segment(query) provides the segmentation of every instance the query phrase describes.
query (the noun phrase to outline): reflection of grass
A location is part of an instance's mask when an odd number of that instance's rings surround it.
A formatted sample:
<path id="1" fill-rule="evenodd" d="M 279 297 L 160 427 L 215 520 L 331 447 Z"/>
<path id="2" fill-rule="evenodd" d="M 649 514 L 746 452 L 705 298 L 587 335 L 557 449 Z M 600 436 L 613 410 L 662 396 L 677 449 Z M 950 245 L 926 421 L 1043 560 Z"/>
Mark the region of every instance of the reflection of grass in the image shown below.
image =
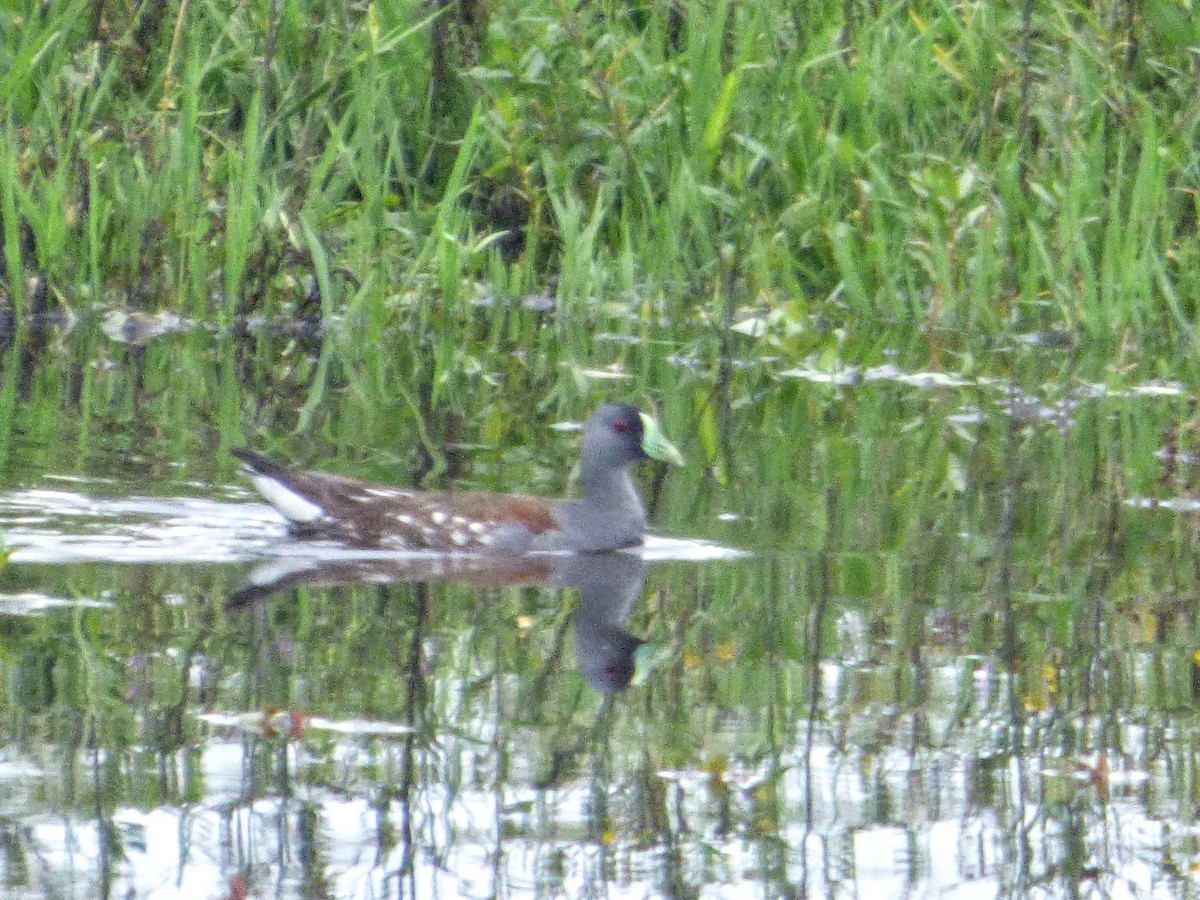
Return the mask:
<path id="1" fill-rule="evenodd" d="M 298 787 L 367 803 L 407 798 L 472 815 L 509 841 L 527 800 L 479 805 L 480 792 L 552 790 L 613 800 L 587 808 L 588 833 L 612 844 L 658 848 L 670 809 L 684 809 L 693 835 L 733 828 L 756 850 L 793 844 L 809 803 L 830 822 L 849 809 L 864 821 L 920 821 L 910 798 L 945 797 L 932 773 L 964 769 L 972 775 L 947 817 L 969 803 L 1012 833 L 1024 816 L 1004 777 L 1015 766 L 1107 752 L 1117 773 L 1145 766 L 1087 720 L 1134 732 L 1148 720 L 1165 735 L 1153 751 L 1181 771 L 1194 753 L 1195 530 L 1184 515 L 1125 508 L 1122 498 L 1158 489 L 1158 434 L 1185 411 L 1186 398 L 1152 396 L 1083 402 L 1066 433 L 1032 416 L 1009 423 L 1001 393 L 977 385 L 894 378 L 849 385 L 769 378 L 756 366 L 736 375 L 727 485 L 708 477 L 702 460 L 721 439 L 716 421 L 688 447 L 692 466 L 671 471 L 655 524 L 668 533 L 714 537 L 762 552 L 729 562 L 655 564 L 624 628 L 647 642 L 631 692 L 605 701 L 577 673 L 571 643 L 576 598 L 561 590 L 433 585 L 300 587 L 235 613 L 222 605 L 243 574 L 231 566 L 12 565 L 0 570 L 6 585 L 50 596 L 104 597 L 104 609 L 53 608 L 6 623 L 0 638 L 1 726 L 39 763 L 38 795 L 18 811 L 69 810 L 89 820 L 103 807 L 250 806 Z M 120 491 L 141 471 L 157 485 L 174 475 L 171 459 L 224 479 L 211 440 L 227 375 L 222 341 L 166 333 L 143 348 L 141 406 L 128 403 L 132 379 L 124 368 L 96 373 L 91 404 L 96 451 L 128 444 Z M 341 397 L 319 405 L 314 433 L 288 448 L 364 475 L 404 480 L 385 453 L 406 453 L 404 401 L 389 393 L 414 363 L 356 349 L 334 334 L 329 376 Z M 470 467 L 461 481 L 556 492 L 572 438 L 549 431 L 525 392 L 494 390 L 479 371 L 446 375 L 478 389 L 448 399 L 469 413 Z M 15 435 L 40 432 L 38 470 L 73 471 L 74 446 L 53 447 L 47 434 L 74 434 L 75 420 L 55 406 L 69 366 L 48 356 Z M 247 418 L 284 439 L 300 399 L 264 390 L 290 361 L 282 340 L 262 340 L 263 368 L 248 364 Z M 204 714 L 272 718 L 281 709 L 293 723 L 308 717 L 388 723 L 400 734 L 354 736 L 279 723 L 265 735 L 213 732 Z M 711 385 L 704 369 L 664 395 L 663 422 L 671 436 L 687 441 L 690 403 Z M 852 335 L 839 346 L 847 359 L 910 371 L 908 355 L 883 356 L 894 341 Z M 1051 392 L 1073 382 L 1078 359 L 1044 354 L 1029 387 Z M 555 843 L 582 842 L 578 816 L 555 802 L 539 814 L 538 835 L 552 828 Z M 629 347 L 626 367 L 652 383 L 670 383 L 659 345 Z M 1186 784 L 1139 801 L 1136 810 L 1188 809 Z M 237 744 L 241 780 L 227 781 L 205 761 Z M 523 372 L 507 353 L 479 354 L 482 371 Z M 1048 794 L 1099 792 L 1102 784 L 1057 777 Z M 977 359 L 973 377 L 1036 357 Z M 954 421 L 966 402 L 987 410 L 981 425 Z M 1089 704 L 1097 678 L 1105 686 L 1102 713 Z M 104 751 L 104 765 L 74 761 L 93 747 Z M 714 520 L 717 510 L 738 514 L 727 526 Z M 557 389 L 575 402 L 569 375 Z M 810 763 L 822 790 L 809 790 Z"/>
<path id="2" fill-rule="evenodd" d="M 7 300 L 31 310 L 23 274 L 48 279 L 50 297 L 80 311 L 172 312 L 187 323 L 138 346 L 105 338 L 101 315 L 83 316 L 67 339 L 17 334 L 0 377 L 0 474 L 135 471 L 153 481 L 234 478 L 235 463 L 219 449 L 238 442 L 374 480 L 563 493 L 575 445 L 548 425 L 586 414 L 599 395 L 660 402 L 663 423 L 695 465 L 669 477 L 657 521 L 675 535 L 705 533 L 714 507 L 742 517 L 721 538 L 740 544 L 894 554 L 892 580 L 906 584 L 899 560 L 916 551 L 937 577 L 963 559 L 946 551 L 968 532 L 971 563 L 990 552 L 995 523 L 968 518 L 1011 456 L 995 430 L 1010 413 L 984 378 L 1010 379 L 1052 405 L 1080 379 L 1102 384 L 1141 364 L 1133 378 L 1180 376 L 1194 364 L 1186 353 L 1160 362 L 1145 347 L 1186 346 L 1200 285 L 1195 224 L 1197 118 L 1187 52 L 1195 26 L 1162 13 L 1113 26 L 1063 2 L 1037 3 L 1027 24 L 1018 4 L 904 4 L 842 21 L 863 4 L 714 3 L 702 12 L 663 3 L 535 3 L 450 5 L 433 19 L 426 4 L 291 4 L 275 21 L 269 4 L 172 6 L 178 21 L 144 22 L 107 7 L 95 22 L 53 2 L 22 19 L 0 13 L 0 199 Z M 1092 503 L 1155 490 L 1157 436 L 1186 412 L 1167 400 L 1102 407 L 1123 417 L 1120 429 L 1089 405 L 1076 413 L 1070 440 L 1025 423 L 1020 451 L 1089 486 Z M 781 371 L 839 374 L 895 365 L 905 373 L 959 373 L 972 385 L 802 384 L 770 377 Z M 1014 330 L 1050 334 L 1076 353 L 989 339 Z M 274 327 L 303 313 L 325 323 L 317 338 Z M 845 566 L 846 591 L 872 593 L 860 564 Z M 271 321 L 246 339 L 230 326 L 249 312 Z M 1044 541 L 1050 528 L 1031 504 L 1027 524 Z M 1045 480 L 1028 489 L 1039 500 L 1058 496 Z M 554 310 L 517 302 L 547 292 Z M 960 414 L 975 411 L 992 424 L 963 425 Z M 28 379 L 8 378 L 35 355 Z"/>
<path id="3" fill-rule="evenodd" d="M 1197 287 L 1195 134 L 1199 121 L 1189 54 L 1198 28 L 1178 0 L 1160 0 L 1142 17 L 1101 17 L 1064 2 L 998 5 L 903 4 L 868 13 L 854 4 L 743 3 L 570 5 L 457 3 L 434 15 L 422 4 L 374 4 L 355 11 L 320 0 L 281 10 L 263 1 L 234 8 L 186 2 L 160 18 L 116 8 L 80 17 L 70 4 L 45 4 L 35 15 L 0 14 L 0 201 L 5 269 L 44 273 L 71 306 L 107 297 L 140 308 L 166 307 L 228 325 L 237 311 L 298 306 L 306 280 L 315 279 L 326 314 L 349 307 L 374 339 L 396 319 L 436 327 L 439 305 L 461 306 L 471 295 L 464 283 L 486 279 L 504 296 L 540 290 L 553 276 L 561 308 L 572 309 L 635 291 L 678 316 L 708 305 L 717 281 L 735 277 L 750 296 L 774 306 L 788 300 L 842 322 L 928 320 L 985 329 L 1057 325 L 1105 336 L 1189 335 Z M 23 283 L 9 274 L 9 296 L 23 306 Z"/>

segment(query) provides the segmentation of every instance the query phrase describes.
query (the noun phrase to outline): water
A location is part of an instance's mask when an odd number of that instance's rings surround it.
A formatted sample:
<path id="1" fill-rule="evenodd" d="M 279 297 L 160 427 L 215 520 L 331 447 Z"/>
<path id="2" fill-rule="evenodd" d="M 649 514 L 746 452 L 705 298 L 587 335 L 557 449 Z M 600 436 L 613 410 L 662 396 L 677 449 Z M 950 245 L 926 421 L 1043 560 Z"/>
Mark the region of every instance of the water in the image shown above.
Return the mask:
<path id="1" fill-rule="evenodd" d="M 1196 707 L 1200 691 L 1195 480 L 1186 385 L 1104 369 L 1024 340 L 956 369 L 894 353 L 848 362 L 750 360 L 721 388 L 692 346 L 658 347 L 642 370 L 661 376 L 662 421 L 690 459 L 687 469 L 643 473 L 658 535 L 644 550 L 591 565 L 567 558 L 497 564 L 425 554 L 378 554 L 295 540 L 241 480 L 221 444 L 243 436 L 318 466 L 378 480 L 400 480 L 420 465 L 402 408 L 386 418 L 366 408 L 396 391 L 290 396 L 252 389 L 265 372 L 240 355 L 239 403 L 227 403 L 210 347 L 169 332 L 143 355 L 96 372 L 82 408 L 65 399 L 68 362 L 44 361 L 5 437 L 0 529 L 9 558 L 0 572 L 1 786 L 5 825 L 0 877 L 9 896 L 821 897 L 1180 896 L 1194 895 Z M 553 428 L 528 397 L 467 393 L 429 427 L 459 433 L 458 484 L 556 494 L 567 489 L 576 436 Z M 565 402 L 586 372 L 607 366 L 583 359 L 550 392 Z"/>

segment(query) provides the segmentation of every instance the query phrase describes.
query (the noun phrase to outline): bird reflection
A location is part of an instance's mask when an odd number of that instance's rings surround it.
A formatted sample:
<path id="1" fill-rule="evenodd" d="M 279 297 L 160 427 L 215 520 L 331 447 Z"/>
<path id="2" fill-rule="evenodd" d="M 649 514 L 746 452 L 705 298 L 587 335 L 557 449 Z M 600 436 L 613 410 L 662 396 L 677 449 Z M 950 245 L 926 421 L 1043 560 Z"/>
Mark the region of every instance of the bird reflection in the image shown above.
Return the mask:
<path id="1" fill-rule="evenodd" d="M 623 626 L 642 591 L 646 564 L 640 557 L 625 553 L 580 554 L 565 558 L 559 564 L 555 572 L 556 583 L 579 590 L 580 607 L 575 620 L 575 646 L 576 664 L 582 676 L 593 689 L 608 694 L 626 690 L 634 676 L 636 651 L 644 642 L 624 630 Z"/>
<path id="2" fill-rule="evenodd" d="M 556 587 L 578 590 L 581 603 L 575 619 L 575 654 L 578 670 L 591 688 L 608 695 L 627 689 L 635 673 L 636 654 L 643 641 L 624 630 L 624 625 L 642 591 L 647 563 L 637 555 L 622 552 L 505 557 L 430 554 L 417 556 L 320 559 L 308 557 L 278 557 L 257 565 L 226 602 L 226 610 L 240 609 L 280 592 L 303 586 L 321 588 L 355 584 L 450 583 L 484 587 Z"/>

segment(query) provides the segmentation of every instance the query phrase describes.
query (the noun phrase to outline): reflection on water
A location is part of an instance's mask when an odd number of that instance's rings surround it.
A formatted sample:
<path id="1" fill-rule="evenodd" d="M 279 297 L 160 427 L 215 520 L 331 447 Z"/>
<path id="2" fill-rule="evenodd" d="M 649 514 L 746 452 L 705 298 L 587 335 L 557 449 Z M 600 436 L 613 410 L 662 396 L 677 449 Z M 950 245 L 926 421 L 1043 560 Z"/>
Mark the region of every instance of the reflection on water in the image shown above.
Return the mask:
<path id="1" fill-rule="evenodd" d="M 605 693 L 626 690 L 635 672 L 635 654 L 642 643 L 622 628 L 641 592 L 646 570 L 646 560 L 636 552 L 607 553 L 553 554 L 523 557 L 412 553 L 355 558 L 288 557 L 257 565 L 230 597 L 226 608 L 240 608 L 283 590 L 303 586 L 331 587 L 337 584 L 417 582 L 465 583 L 485 587 L 544 584 L 577 590 L 581 602 L 575 617 L 575 658 L 583 678 L 594 689 Z M 712 552 L 717 548 L 711 545 L 700 545 Z M 727 551 L 728 556 L 738 556 L 737 551 Z"/>
<path id="2" fill-rule="evenodd" d="M 241 609 L 280 592 L 301 587 L 328 587 L 353 584 L 438 583 L 468 584 L 475 587 L 548 586 L 577 590 L 580 603 L 575 618 L 574 645 L 578 669 L 590 686 L 603 693 L 626 690 L 635 673 L 635 654 L 642 642 L 622 629 L 641 593 L 647 562 L 638 551 L 580 554 L 544 554 L 517 557 L 502 555 L 419 553 L 323 556 L 293 556 L 273 559 L 255 566 L 226 602 L 226 609 Z M 721 549 L 714 545 L 695 545 L 711 554 Z M 673 542 L 686 551 L 690 542 Z M 740 556 L 736 551 L 724 551 L 728 557 Z"/>
<path id="3" fill-rule="evenodd" d="M 1166 859 L 1189 857 L 1192 832 L 1171 827 L 1189 793 L 1161 742 L 1171 721 L 1144 722 L 1138 714 L 1080 716 L 1059 704 L 1082 685 L 1066 672 L 1050 687 L 1001 671 L 949 636 L 898 670 L 869 614 L 848 601 L 819 600 L 791 622 L 789 605 L 759 593 L 759 645 L 723 648 L 726 638 L 749 639 L 754 629 L 702 601 L 724 578 L 744 587 L 798 583 L 806 574 L 777 560 L 729 563 L 721 573 L 645 568 L 637 557 L 616 555 L 554 570 L 549 588 L 473 588 L 392 582 L 365 589 L 297 586 L 249 605 L 196 642 L 185 612 L 126 661 L 92 659 L 88 698 L 60 696 L 7 713 L 4 783 L 9 827 L 3 877 L 14 894 L 47 895 L 66 882 L 85 896 L 228 896 L 241 884 L 263 896 L 580 896 L 604 886 L 637 894 L 868 896 L 1018 894 L 1055 882 L 1127 884 L 1141 893 L 1180 889 L 1191 876 L 1164 877 Z M 621 624 L 632 598 L 641 628 L 676 651 L 644 687 L 608 700 L 582 687 L 624 641 Z M 1054 738 L 1064 728 L 1121 730 L 1121 751 L 1102 767 Z M 1106 704 L 1154 687 L 1152 669 L 1171 662 L 1147 656 L 1119 673 L 1131 681 Z M 76 613 L 51 612 L 46 633 L 73 630 Z M 180 699 L 189 717 L 173 744 L 168 724 Z M 622 593 L 613 607 L 585 608 L 609 590 L 612 575 Z M 580 680 L 562 650 L 573 619 Z M 367 673 L 388 666 L 385 689 L 375 694 Z M 325 708 L 372 712 L 356 719 L 317 714 Z M 558 595 L 562 583 L 581 593 L 578 607 Z M 799 646 L 787 647 L 784 632 L 795 626 Z"/>
<path id="4" fill-rule="evenodd" d="M 1134 698 L 1165 690 L 1189 704 L 1190 688 L 1161 685 L 1159 673 L 1195 664 L 1160 653 L 1100 664 L 1114 688 L 1090 714 L 1078 706 L 1085 674 L 1071 666 L 1014 674 L 972 651 L 969 625 L 929 619 L 930 643 L 880 631 L 881 616 L 848 598 L 804 593 L 828 561 L 792 562 L 778 555 L 655 565 L 629 553 L 546 559 L 488 574 L 464 561 L 450 582 L 426 583 L 428 560 L 315 560 L 304 566 L 266 559 L 232 579 L 216 567 L 107 567 L 115 608 L 48 609 L 14 646 L 45 682 L 6 664 L 4 677 L 19 699 L 4 715 L 7 851 L 0 875 L 14 896 L 51 896 L 62 883 L 87 896 L 339 896 L 577 896 L 593 894 L 740 896 L 969 896 L 1022 893 L 1055 883 L 1126 885 L 1138 893 L 1181 890 L 1191 875 L 1166 875 L 1168 858 L 1189 858 L 1192 831 L 1171 826 L 1190 793 L 1163 736 L 1185 720 L 1144 716 Z M 641 686 L 625 691 L 638 639 L 631 630 L 658 644 L 659 662 Z M 146 608 L 129 593 L 135 583 L 163 593 L 184 583 L 186 596 L 174 606 Z M 1076 754 L 1066 734 L 1112 732 L 1104 759 Z M 9 580 L 46 581 L 51 570 L 35 566 L 6 569 Z M 725 610 L 711 604 L 715 596 L 739 597 Z M 236 611 L 218 612 L 227 597 L 240 598 Z"/>
<path id="5" fill-rule="evenodd" d="M 720 422 L 696 439 L 711 468 L 672 475 L 656 525 L 683 538 L 656 538 L 637 554 L 509 559 L 361 553 L 288 539 L 279 518 L 238 486 L 145 483 L 113 466 L 105 477 L 31 478 L 0 491 L 0 529 L 11 560 L 0 569 L 0 791 L 4 804 L 0 879 L 11 896 L 647 897 L 1186 896 L 1197 892 L 1194 763 L 1200 693 L 1196 506 L 1186 401 L 1176 385 L 1092 389 L 1094 377 L 1016 391 L 984 377 L 860 366 L 874 375 L 843 382 L 789 370 L 729 428 L 732 435 L 763 435 L 723 454 Z"/>

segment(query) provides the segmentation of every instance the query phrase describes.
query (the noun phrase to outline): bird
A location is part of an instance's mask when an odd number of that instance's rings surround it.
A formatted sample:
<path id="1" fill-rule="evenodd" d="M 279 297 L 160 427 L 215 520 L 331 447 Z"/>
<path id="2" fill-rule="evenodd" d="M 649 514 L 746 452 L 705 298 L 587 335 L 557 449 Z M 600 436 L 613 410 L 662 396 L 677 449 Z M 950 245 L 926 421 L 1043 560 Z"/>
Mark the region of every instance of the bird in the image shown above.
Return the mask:
<path id="1" fill-rule="evenodd" d="M 599 406 L 584 424 L 580 466 L 581 498 L 559 500 L 525 495 L 467 491 L 434 492 L 376 484 L 316 471 L 296 471 L 250 449 L 231 449 L 254 487 L 287 520 L 290 530 L 296 537 L 326 539 L 365 549 L 522 554 L 549 551 L 585 553 L 613 551 L 642 544 L 647 516 L 629 470 L 638 462 L 651 458 L 682 465 L 685 461 L 677 448 L 668 440 L 654 418 L 632 405 L 607 404 Z"/>

